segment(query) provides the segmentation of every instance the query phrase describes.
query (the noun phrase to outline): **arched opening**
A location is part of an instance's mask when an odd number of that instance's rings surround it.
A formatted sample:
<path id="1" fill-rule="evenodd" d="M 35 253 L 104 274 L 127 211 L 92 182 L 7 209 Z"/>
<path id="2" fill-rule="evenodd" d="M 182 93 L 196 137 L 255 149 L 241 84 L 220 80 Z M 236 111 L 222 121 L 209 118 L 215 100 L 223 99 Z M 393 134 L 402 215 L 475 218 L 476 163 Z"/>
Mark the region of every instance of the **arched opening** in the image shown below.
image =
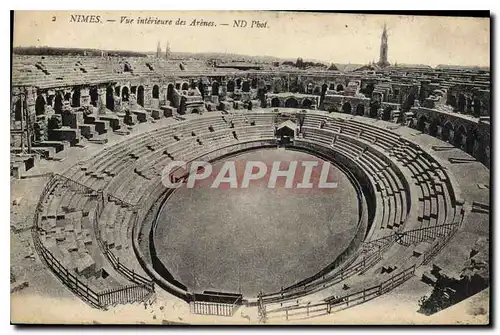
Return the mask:
<path id="1" fill-rule="evenodd" d="M 339 84 L 338 84 L 336 88 L 336 91 L 339 92 L 344 90 L 344 89 L 343 85 Z"/>
<path id="2" fill-rule="evenodd" d="M 124 102 L 128 102 L 129 100 L 129 90 L 127 86 L 124 86 L 122 90 L 121 97 L 122 97 L 122 101 Z"/>
<path id="3" fill-rule="evenodd" d="M 179 113 L 181 114 L 185 114 L 186 108 L 186 104 L 187 98 L 185 96 L 181 96 L 179 107 Z"/>
<path id="4" fill-rule="evenodd" d="M 328 89 L 328 85 L 326 83 L 322 85 L 321 90 L 321 95 L 324 95 Z"/>
<path id="5" fill-rule="evenodd" d="M 56 93 L 55 99 L 54 102 L 54 112 L 58 114 L 62 113 L 63 99 L 60 93 Z"/>
<path id="6" fill-rule="evenodd" d="M 120 86 L 116 86 L 115 89 L 115 95 L 118 97 L 120 97 L 121 88 Z"/>
<path id="7" fill-rule="evenodd" d="M 309 99 L 307 98 L 302 101 L 302 108 L 310 109 L 312 105 L 312 101 Z"/>
<path id="8" fill-rule="evenodd" d="M 357 105 L 356 110 L 356 115 L 363 116 L 364 116 L 365 110 L 365 109 L 364 105 L 360 103 L 360 104 Z"/>
<path id="9" fill-rule="evenodd" d="M 463 125 L 459 127 L 458 128 L 454 135 L 453 141 L 453 145 L 457 147 L 462 149 L 463 147 L 462 140 L 463 142 L 463 135 L 467 134 L 466 133 L 466 130 L 464 126 Z"/>
<path id="10" fill-rule="evenodd" d="M 212 91 L 212 95 L 214 96 L 218 96 L 219 94 L 219 84 L 216 80 L 215 82 L 213 82 L 211 87 Z"/>
<path id="11" fill-rule="evenodd" d="M 403 102 L 402 110 L 403 114 L 405 112 L 408 112 L 414 104 L 416 97 L 415 93 L 413 92 L 411 92 L 408 96 L 404 103 Z"/>
<path id="12" fill-rule="evenodd" d="M 201 79 L 198 83 L 198 90 L 199 90 L 203 100 L 205 97 L 205 86 L 202 80 Z"/>
<path id="13" fill-rule="evenodd" d="M 256 89 L 258 86 L 258 80 L 257 78 L 253 78 L 251 81 L 251 88 Z"/>
<path id="14" fill-rule="evenodd" d="M 159 99 L 159 87 L 158 85 L 154 85 L 152 91 L 152 98 L 155 99 Z"/>
<path id="15" fill-rule="evenodd" d="M 391 119 L 391 115 L 392 107 L 388 107 L 390 106 L 387 107 L 383 110 L 381 119 L 385 121 L 389 121 Z"/>
<path id="16" fill-rule="evenodd" d="M 22 106 L 21 99 L 18 99 L 15 104 L 15 108 L 14 112 L 15 116 L 15 121 L 21 121 L 22 119 L 22 111 L 21 104 Z"/>
<path id="17" fill-rule="evenodd" d="M 280 106 L 280 102 L 279 98 L 276 97 L 272 99 L 271 102 L 271 107 L 278 107 Z"/>
<path id="18" fill-rule="evenodd" d="M 377 118 L 378 116 L 378 111 L 380 107 L 380 102 L 377 100 L 370 102 L 370 111 L 369 116 L 372 118 Z"/>
<path id="19" fill-rule="evenodd" d="M 144 107 L 144 87 L 142 85 L 137 88 L 137 102 L 140 106 Z"/>
<path id="20" fill-rule="evenodd" d="M 321 95 L 321 88 L 318 86 L 316 86 L 313 91 L 313 94 L 316 95 Z"/>
<path id="21" fill-rule="evenodd" d="M 294 98 L 288 98 L 285 102 L 285 107 L 288 108 L 297 108 L 298 106 L 298 101 Z"/>
<path id="22" fill-rule="evenodd" d="M 447 142 L 450 138 L 450 133 L 455 130 L 454 129 L 453 124 L 452 126 L 451 122 L 448 122 L 444 124 L 444 125 L 441 132 L 441 138 L 442 140 Z"/>
<path id="23" fill-rule="evenodd" d="M 43 96 L 42 95 L 38 95 L 36 99 L 35 105 L 35 109 L 36 115 L 43 115 L 45 111 L 45 106 L 46 102 Z"/>
<path id="24" fill-rule="evenodd" d="M 230 80 L 229 82 L 228 80 L 227 87 L 227 92 L 234 92 L 235 86 L 235 85 L 234 81 Z"/>
<path id="25" fill-rule="evenodd" d="M 66 94 L 65 92 L 64 99 L 66 101 L 70 101 L 71 99 L 71 93 L 67 92 Z"/>
<path id="26" fill-rule="evenodd" d="M 242 91 L 245 92 L 250 92 L 250 82 L 248 81 L 244 81 L 242 84 Z"/>
<path id="27" fill-rule="evenodd" d="M 181 83 L 175 83 L 175 88 L 176 90 L 180 90 L 181 88 Z"/>
<path id="28" fill-rule="evenodd" d="M 473 155 L 475 143 L 477 139 L 477 131 L 478 130 L 474 129 L 468 133 L 466 138 L 465 151 L 470 154 Z"/>
<path id="29" fill-rule="evenodd" d="M 259 88 L 257 92 L 257 97 L 260 101 L 261 103 L 261 108 L 266 108 L 267 106 L 266 96 L 265 98 L 266 91 L 265 88 Z"/>
<path id="30" fill-rule="evenodd" d="M 429 128 L 429 135 L 432 136 L 436 136 L 438 129 L 438 125 L 439 123 L 437 119 L 435 118 L 434 117 L 430 123 Z"/>
<path id="31" fill-rule="evenodd" d="M 174 97 L 173 99 L 174 91 L 174 86 L 173 84 L 169 84 L 167 87 L 167 99 L 170 103 L 171 107 L 174 103 Z"/>
<path id="32" fill-rule="evenodd" d="M 462 93 L 460 93 L 458 97 L 457 108 L 459 113 L 464 113 L 465 111 L 466 103 L 466 99 L 464 94 Z"/>
<path id="33" fill-rule="evenodd" d="M 242 81 L 243 80 L 239 78 L 237 79 L 236 80 L 236 87 L 237 89 L 241 89 Z"/>
<path id="34" fill-rule="evenodd" d="M 333 83 L 332 82 L 329 86 L 329 90 L 333 90 L 331 91 L 335 90 L 335 84 Z"/>
<path id="35" fill-rule="evenodd" d="M 188 83 L 183 83 L 181 87 L 182 90 L 189 90 L 189 86 Z"/>
<path id="36" fill-rule="evenodd" d="M 77 87 L 76 86 L 73 90 L 73 92 L 71 104 L 72 107 L 80 107 L 80 95 L 81 97 L 80 89 Z"/>
<path id="37" fill-rule="evenodd" d="M 372 93 L 374 89 L 374 85 L 373 83 L 369 83 L 367 84 L 366 84 L 365 88 L 361 89 L 360 88 L 360 92 L 366 96 L 367 97 L 371 97 Z"/>
<path id="38" fill-rule="evenodd" d="M 418 119 L 417 126 L 417 130 L 421 131 L 423 133 L 425 130 L 425 124 L 427 121 L 427 117 L 424 115 L 423 115 Z"/>
<path id="39" fill-rule="evenodd" d="M 352 112 L 352 107 L 350 103 L 348 102 L 347 102 L 343 104 L 342 108 L 342 112 L 347 114 L 351 114 Z"/>
<path id="40" fill-rule="evenodd" d="M 89 92 L 90 98 L 90 104 L 95 107 L 97 107 L 98 99 L 99 99 L 99 95 L 97 87 L 92 87 Z"/>
<path id="41" fill-rule="evenodd" d="M 190 83 L 190 88 L 192 89 L 196 89 L 197 85 L 197 82 L 193 80 L 191 80 Z"/>
<path id="42" fill-rule="evenodd" d="M 481 100 L 479 98 L 475 98 L 473 101 L 473 114 L 475 117 L 479 117 L 481 113 Z"/>
<path id="43" fill-rule="evenodd" d="M 112 87 L 110 85 L 106 90 L 106 108 L 112 111 L 114 110 L 114 92 Z"/>

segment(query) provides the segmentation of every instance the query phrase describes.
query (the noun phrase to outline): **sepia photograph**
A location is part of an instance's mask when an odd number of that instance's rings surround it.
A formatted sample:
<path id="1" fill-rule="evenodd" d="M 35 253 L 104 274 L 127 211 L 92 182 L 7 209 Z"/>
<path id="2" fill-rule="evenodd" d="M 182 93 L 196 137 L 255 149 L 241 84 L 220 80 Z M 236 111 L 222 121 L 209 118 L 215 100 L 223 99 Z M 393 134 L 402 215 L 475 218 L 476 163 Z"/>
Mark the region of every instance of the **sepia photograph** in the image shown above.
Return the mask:
<path id="1" fill-rule="evenodd" d="M 490 325 L 491 219 L 491 144 L 490 11 L 439 14 L 297 11 L 15 11 L 11 11 L 10 160 L 10 318 L 11 324 L 166 325 Z"/>

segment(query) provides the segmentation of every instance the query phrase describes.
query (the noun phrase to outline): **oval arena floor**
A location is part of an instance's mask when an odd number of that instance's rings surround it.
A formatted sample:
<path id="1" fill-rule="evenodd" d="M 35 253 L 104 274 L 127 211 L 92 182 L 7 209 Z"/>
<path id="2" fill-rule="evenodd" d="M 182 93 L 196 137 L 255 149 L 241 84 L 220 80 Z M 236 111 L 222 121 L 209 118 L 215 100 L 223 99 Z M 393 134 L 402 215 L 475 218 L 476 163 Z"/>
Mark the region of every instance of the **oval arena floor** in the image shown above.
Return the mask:
<path id="1" fill-rule="evenodd" d="M 339 187 L 330 189 L 311 189 L 283 188 L 284 178 L 278 178 L 277 188 L 267 188 L 267 177 L 262 182 L 252 181 L 248 188 L 210 188 L 213 179 L 207 179 L 190 189 L 183 187 L 177 189 L 165 203 L 160 211 L 154 241 L 158 257 L 175 278 L 194 291 L 217 290 L 255 296 L 260 292 L 274 292 L 315 274 L 328 265 L 345 249 L 354 236 L 358 219 L 358 204 L 355 189 L 345 174 L 335 166 L 331 164 L 327 182 L 337 182 Z M 317 157 L 301 152 L 279 149 L 260 149 L 227 158 L 214 164 L 213 171 L 218 172 L 225 161 L 234 160 L 238 168 L 248 161 L 264 161 L 270 170 L 273 161 L 282 161 L 281 169 L 285 169 L 286 162 L 299 161 L 294 186 L 302 179 L 300 166 L 302 161 L 322 161 Z M 311 180 L 315 184 L 316 169 Z"/>

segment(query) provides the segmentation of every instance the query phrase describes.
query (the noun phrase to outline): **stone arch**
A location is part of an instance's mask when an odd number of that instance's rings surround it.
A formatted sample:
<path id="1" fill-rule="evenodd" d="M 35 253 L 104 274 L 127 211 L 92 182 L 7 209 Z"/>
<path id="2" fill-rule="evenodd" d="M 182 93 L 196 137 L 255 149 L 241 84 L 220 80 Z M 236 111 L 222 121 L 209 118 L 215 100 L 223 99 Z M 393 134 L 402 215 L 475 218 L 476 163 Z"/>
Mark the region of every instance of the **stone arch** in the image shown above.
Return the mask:
<path id="1" fill-rule="evenodd" d="M 450 139 L 450 134 L 455 131 L 452 123 L 448 121 L 443 126 L 441 133 L 441 139 L 444 141 L 448 142 Z"/>
<path id="2" fill-rule="evenodd" d="M 342 84 L 338 84 L 336 87 L 336 91 L 339 92 L 344 90 L 344 88 Z"/>
<path id="3" fill-rule="evenodd" d="M 365 88 L 360 90 L 360 92 L 364 94 L 367 97 L 371 97 L 372 94 L 374 90 L 374 86 L 375 87 L 373 83 L 369 83 L 367 84 L 366 84 Z"/>
<path id="4" fill-rule="evenodd" d="M 212 91 L 212 95 L 214 96 L 218 96 L 219 94 L 219 83 L 217 81 L 213 81 L 211 87 Z"/>
<path id="5" fill-rule="evenodd" d="M 80 88 L 78 87 L 74 87 L 72 96 L 71 105 L 73 107 L 80 107 L 80 99 L 81 95 Z"/>
<path id="6" fill-rule="evenodd" d="M 129 90 L 127 86 L 124 86 L 122 89 L 121 93 L 121 97 L 123 102 L 128 102 L 129 100 Z"/>
<path id="7" fill-rule="evenodd" d="M 261 108 L 266 108 L 267 106 L 266 96 L 265 98 L 266 91 L 265 88 L 259 88 L 257 91 L 257 98 L 260 100 L 261 104 Z"/>
<path id="8" fill-rule="evenodd" d="M 324 95 L 328 89 L 328 86 L 325 82 L 321 87 L 321 91 L 322 95 Z"/>
<path id="9" fill-rule="evenodd" d="M 302 108 L 310 109 L 312 105 L 312 103 L 311 99 L 307 98 L 305 98 L 302 102 Z"/>
<path id="10" fill-rule="evenodd" d="M 35 109 L 36 115 L 43 115 L 45 111 L 45 107 L 46 103 L 45 99 L 41 94 L 37 96 L 35 104 Z"/>
<path id="11" fill-rule="evenodd" d="M 347 114 L 351 114 L 352 112 L 352 106 L 350 102 L 345 102 L 342 107 L 342 112 Z"/>
<path id="12" fill-rule="evenodd" d="M 121 95 L 121 88 L 120 86 L 116 86 L 114 92 L 117 97 L 120 97 Z"/>
<path id="13" fill-rule="evenodd" d="M 465 125 L 460 125 L 457 129 L 454 135 L 453 141 L 453 145 L 457 147 L 462 149 L 462 135 L 466 135 L 467 133 L 466 128 L 463 126 Z"/>
<path id="14" fill-rule="evenodd" d="M 137 89 L 137 102 L 140 106 L 144 107 L 144 88 L 141 84 Z"/>
<path id="15" fill-rule="evenodd" d="M 285 107 L 288 108 L 297 108 L 299 104 L 298 105 L 298 101 L 293 97 L 289 97 L 285 102 Z"/>
<path id="16" fill-rule="evenodd" d="M 62 111 L 63 102 L 63 98 L 60 93 L 56 93 L 55 99 L 54 102 L 54 112 L 58 114 L 60 114 Z"/>
<path id="17" fill-rule="evenodd" d="M 437 118 L 433 118 L 430 123 L 428 132 L 430 136 L 436 136 L 438 131 L 439 120 Z"/>
<path id="18" fill-rule="evenodd" d="M 335 91 L 335 84 L 334 83 L 330 83 L 329 86 L 329 88 L 328 89 L 333 91 L 334 89 Z"/>
<path id="19" fill-rule="evenodd" d="M 229 80 L 227 84 L 227 92 L 234 92 L 235 88 L 235 84 L 233 80 Z"/>
<path id="20" fill-rule="evenodd" d="M 167 87 L 167 101 L 169 101 L 172 106 L 174 102 L 173 94 L 174 96 L 174 85 L 170 83 Z"/>
<path id="21" fill-rule="evenodd" d="M 278 97 L 274 97 L 271 101 L 271 107 L 280 107 L 280 99 Z"/>
<path id="22" fill-rule="evenodd" d="M 15 121 L 22 121 L 22 103 L 21 98 L 18 98 L 16 102 L 15 101 L 14 111 Z"/>
<path id="23" fill-rule="evenodd" d="M 187 82 L 183 82 L 185 83 L 182 83 L 181 88 L 183 90 L 189 90 L 189 84 Z"/>
<path id="24" fill-rule="evenodd" d="M 457 106 L 459 114 L 460 113 L 464 113 L 466 108 L 466 98 L 464 94 L 462 93 L 460 93 L 458 97 Z"/>
<path id="25" fill-rule="evenodd" d="M 203 100 L 205 96 L 205 86 L 203 82 L 204 81 L 200 79 L 198 82 L 197 86 L 199 91 L 200 91 L 200 95 L 201 93 Z M 173 84 L 172 86 L 172 90 L 174 88 Z"/>
<path id="26" fill-rule="evenodd" d="M 370 102 L 370 107 L 369 116 L 373 118 L 377 118 L 378 116 L 378 110 L 380 106 L 380 102 L 376 100 Z"/>
<path id="27" fill-rule="evenodd" d="M 384 108 L 382 112 L 381 119 L 385 121 L 389 121 L 391 118 L 391 112 L 393 109 L 392 107 L 388 106 Z"/>
<path id="28" fill-rule="evenodd" d="M 313 91 L 313 94 L 316 95 L 321 95 L 321 88 L 320 86 L 316 86 Z"/>
<path id="29" fill-rule="evenodd" d="M 70 92 L 68 92 L 64 94 L 64 100 L 66 101 L 70 101 L 72 96 Z"/>
<path id="30" fill-rule="evenodd" d="M 417 130 L 421 131 L 422 133 L 425 132 L 425 124 L 428 120 L 427 116 L 425 115 L 421 115 L 418 119 L 417 126 Z"/>
<path id="31" fill-rule="evenodd" d="M 154 85 L 152 91 L 152 98 L 155 99 L 159 99 L 159 87 L 158 85 Z"/>
<path id="32" fill-rule="evenodd" d="M 356 107 L 356 115 L 363 116 L 364 116 L 365 112 L 365 106 L 361 103 L 359 103 Z"/>
<path id="33" fill-rule="evenodd" d="M 97 107 L 98 102 L 99 98 L 99 94 L 98 89 L 97 87 L 91 87 L 89 91 L 90 100 L 90 104 L 95 107 Z"/>
<path id="34" fill-rule="evenodd" d="M 256 89 L 257 89 L 258 85 L 258 80 L 257 78 L 253 78 L 251 81 L 251 88 Z"/>
<path id="35" fill-rule="evenodd" d="M 480 99 L 476 97 L 473 100 L 473 114 L 475 117 L 479 117 L 481 113 L 481 107 L 482 103 Z"/>
<path id="36" fill-rule="evenodd" d="M 242 91 L 245 92 L 250 92 L 250 82 L 248 81 L 244 81 L 242 84 Z"/>
<path id="37" fill-rule="evenodd" d="M 473 155 L 474 151 L 474 148 L 478 139 L 478 137 L 477 128 L 472 128 L 467 134 L 466 138 L 465 151 L 470 154 Z"/>
<path id="38" fill-rule="evenodd" d="M 242 80 L 243 79 L 239 78 L 237 79 L 236 80 L 236 89 L 241 89 L 242 81 Z"/>
<path id="39" fill-rule="evenodd" d="M 106 108 L 112 111 L 114 110 L 114 91 L 112 87 L 110 86 L 108 86 L 106 90 Z"/>

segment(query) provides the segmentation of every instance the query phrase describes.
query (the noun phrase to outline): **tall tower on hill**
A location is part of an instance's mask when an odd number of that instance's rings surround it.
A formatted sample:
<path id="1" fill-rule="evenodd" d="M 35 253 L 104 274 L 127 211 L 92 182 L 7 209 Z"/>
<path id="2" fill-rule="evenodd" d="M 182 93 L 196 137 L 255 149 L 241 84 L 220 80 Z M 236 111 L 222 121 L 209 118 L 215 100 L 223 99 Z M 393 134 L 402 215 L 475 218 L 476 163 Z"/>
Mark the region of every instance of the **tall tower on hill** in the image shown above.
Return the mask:
<path id="1" fill-rule="evenodd" d="M 389 65 L 390 65 L 388 61 L 388 40 L 386 24 L 384 24 L 384 27 L 381 38 L 380 55 L 379 61 L 378 61 L 377 65 L 381 67 L 385 67 Z"/>
<path id="2" fill-rule="evenodd" d="M 156 56 L 157 58 L 161 58 L 161 53 L 162 55 L 160 41 L 158 41 L 157 48 L 157 52 Z"/>
<path id="3" fill-rule="evenodd" d="M 168 40 L 167 43 L 165 55 L 165 59 L 168 60 L 170 59 L 170 45 Z"/>

